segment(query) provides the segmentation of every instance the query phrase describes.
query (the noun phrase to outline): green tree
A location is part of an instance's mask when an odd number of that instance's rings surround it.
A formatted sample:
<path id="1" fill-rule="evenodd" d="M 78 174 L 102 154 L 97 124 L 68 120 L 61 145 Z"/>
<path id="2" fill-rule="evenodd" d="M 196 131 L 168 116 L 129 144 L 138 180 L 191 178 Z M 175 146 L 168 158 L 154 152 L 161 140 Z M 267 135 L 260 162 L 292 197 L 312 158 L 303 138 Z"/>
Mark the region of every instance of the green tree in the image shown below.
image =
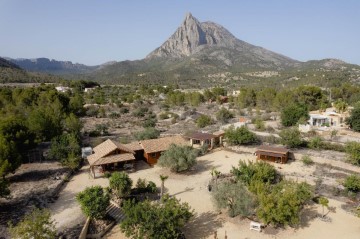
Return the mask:
<path id="1" fill-rule="evenodd" d="M 246 126 L 242 126 L 238 128 L 234 129 L 236 128 L 233 126 L 232 126 L 225 130 L 225 137 L 228 143 L 232 144 L 233 145 L 246 145 L 255 143 L 257 140 L 256 135 L 249 130 Z"/>
<path id="2" fill-rule="evenodd" d="M 338 113 L 342 113 L 346 111 L 348 107 L 348 104 L 344 101 L 340 99 L 339 99 L 334 102 L 334 106 L 336 110 Z"/>
<path id="3" fill-rule="evenodd" d="M 131 179 L 126 172 L 115 172 L 113 173 L 112 173 L 110 178 L 109 179 L 109 185 L 112 190 L 118 198 L 121 198 L 129 195 L 131 191 L 132 183 L 133 183 Z"/>
<path id="4" fill-rule="evenodd" d="M 154 128 L 148 127 L 150 128 L 145 128 L 145 130 L 135 133 L 135 138 L 138 140 L 155 139 L 159 137 L 160 135 L 160 131 L 155 128 Z"/>
<path id="5" fill-rule="evenodd" d="M 353 164 L 360 165 L 360 143 L 353 141 L 349 141 L 351 142 L 347 142 L 345 146 L 345 150 L 348 155 L 348 157 L 349 161 Z"/>
<path id="6" fill-rule="evenodd" d="M 275 183 L 275 182 L 277 175 L 276 169 L 271 165 L 267 163 L 262 161 L 258 161 L 254 163 L 250 161 L 247 163 L 241 160 L 240 159 L 238 168 L 232 167 L 231 173 L 236 177 L 237 181 L 242 181 L 245 185 L 250 186 L 252 182 L 257 181 L 259 181 L 263 183 Z"/>
<path id="7" fill-rule="evenodd" d="M 264 131 L 265 129 L 265 125 L 264 121 L 260 118 L 256 118 L 254 123 L 255 125 L 255 129 L 259 131 Z"/>
<path id="8" fill-rule="evenodd" d="M 311 138 L 308 144 L 308 147 L 312 149 L 316 149 L 319 150 L 323 147 L 324 143 L 323 141 L 324 141 L 322 137 L 318 136 Z"/>
<path id="9" fill-rule="evenodd" d="M 79 119 L 74 115 L 76 114 L 70 113 L 69 116 L 66 117 L 64 121 L 65 130 L 69 133 L 71 133 L 77 135 L 79 138 L 80 136 L 80 132 L 83 126 L 83 125 Z"/>
<path id="10" fill-rule="evenodd" d="M 230 119 L 234 117 L 234 114 L 230 111 L 223 107 L 216 113 L 216 116 L 217 120 L 223 123 L 227 123 L 229 120 Z"/>
<path id="11" fill-rule="evenodd" d="M 258 198 L 259 202 L 259 206 L 257 209 L 257 216 L 266 224 L 271 224 L 275 226 L 287 225 L 291 225 L 291 226 L 299 224 L 300 212 L 303 206 L 312 196 L 312 191 L 310 186 L 306 183 L 297 183 L 292 181 L 288 181 L 284 180 L 279 183 L 272 186 L 268 186 L 264 191 L 260 191 Z"/>
<path id="12" fill-rule="evenodd" d="M 279 134 L 279 135 L 281 138 L 281 144 L 285 145 L 291 148 L 295 148 L 299 147 L 303 144 L 303 140 L 302 140 L 300 131 L 296 128 L 286 128 L 288 129 L 283 129 Z"/>
<path id="13" fill-rule="evenodd" d="M 213 124 L 213 120 L 211 119 L 212 118 L 206 115 L 201 115 L 196 121 L 196 123 L 199 128 L 203 128 L 209 125 Z"/>
<path id="14" fill-rule="evenodd" d="M 76 169 L 79 165 L 80 161 L 80 158 L 81 148 L 79 144 L 79 139 L 77 135 L 73 134 L 67 134 L 65 133 L 52 139 L 49 153 L 49 157 L 54 160 L 60 161 L 63 165 L 68 167 L 72 169 L 72 170 Z"/>
<path id="15" fill-rule="evenodd" d="M 351 129 L 355 131 L 360 132 L 360 106 L 355 106 L 353 110 L 351 110 L 350 115 L 350 117 L 346 119 L 346 123 L 350 126 Z"/>
<path id="16" fill-rule="evenodd" d="M 254 107 L 256 104 L 256 93 L 254 89 L 246 88 L 241 88 L 240 91 L 240 93 L 238 97 L 238 104 L 241 108 Z"/>
<path id="17" fill-rule="evenodd" d="M 212 194 L 214 201 L 218 209 L 227 209 L 230 217 L 234 217 L 238 215 L 245 216 L 249 216 L 254 213 L 256 204 L 255 203 L 256 199 L 245 187 L 242 182 L 238 181 L 237 183 L 233 183 L 228 181 L 223 181 L 216 187 Z"/>
<path id="18" fill-rule="evenodd" d="M 83 191 L 78 194 L 77 194 L 76 198 L 79 203 L 84 214 L 89 217 L 95 219 L 99 219 L 103 218 L 106 214 L 106 210 L 110 203 L 110 197 L 109 193 L 100 186 L 95 186 L 91 187 L 88 187 Z"/>
<path id="19" fill-rule="evenodd" d="M 56 233 L 55 221 L 51 219 L 51 215 L 49 210 L 43 209 L 34 209 L 31 213 L 27 214 L 16 226 L 10 225 L 9 230 L 11 238 L 24 239 L 56 239 Z"/>
<path id="20" fill-rule="evenodd" d="M 176 172 L 180 172 L 188 170 L 196 164 L 197 151 L 191 147 L 189 146 L 180 146 L 173 144 L 169 147 L 169 149 L 164 152 L 163 152 L 158 161 L 159 166 L 168 168 L 172 171 Z"/>
<path id="21" fill-rule="evenodd" d="M 309 117 L 308 111 L 306 107 L 304 106 L 293 104 L 284 108 L 281 112 L 281 122 L 283 126 L 287 127 L 296 125 L 299 121 L 302 118 L 307 120 Z"/>
<path id="22" fill-rule="evenodd" d="M 125 201 L 122 209 L 125 214 L 125 218 L 120 225 L 121 231 L 125 233 L 126 237 L 137 239 L 143 238 L 154 239 L 158 239 L 179 238 L 182 229 L 193 216 L 194 214 L 190 207 L 187 203 L 180 203 L 180 201 L 174 197 L 164 196 L 160 202 L 151 202 L 147 200 L 137 203 L 133 201 Z"/>

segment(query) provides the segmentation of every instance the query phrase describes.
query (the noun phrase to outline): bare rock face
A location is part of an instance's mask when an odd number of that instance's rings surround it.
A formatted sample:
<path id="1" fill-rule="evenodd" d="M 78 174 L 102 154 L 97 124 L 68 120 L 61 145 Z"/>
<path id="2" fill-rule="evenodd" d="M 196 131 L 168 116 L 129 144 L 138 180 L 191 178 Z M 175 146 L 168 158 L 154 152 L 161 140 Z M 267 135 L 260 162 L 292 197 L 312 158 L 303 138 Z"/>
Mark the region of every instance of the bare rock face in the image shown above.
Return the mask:
<path id="1" fill-rule="evenodd" d="M 173 58 L 178 59 L 191 56 L 192 57 L 205 57 L 209 59 L 221 62 L 226 66 L 239 65 L 243 66 L 254 65 L 261 67 L 281 67 L 292 66 L 298 62 L 285 56 L 281 55 L 260 47 L 255 46 L 238 39 L 222 26 L 212 22 L 205 22 L 201 23 L 189 13 L 188 13 L 180 26 L 176 31 L 166 42 L 149 54 L 146 58 L 148 60 L 159 58 Z"/>

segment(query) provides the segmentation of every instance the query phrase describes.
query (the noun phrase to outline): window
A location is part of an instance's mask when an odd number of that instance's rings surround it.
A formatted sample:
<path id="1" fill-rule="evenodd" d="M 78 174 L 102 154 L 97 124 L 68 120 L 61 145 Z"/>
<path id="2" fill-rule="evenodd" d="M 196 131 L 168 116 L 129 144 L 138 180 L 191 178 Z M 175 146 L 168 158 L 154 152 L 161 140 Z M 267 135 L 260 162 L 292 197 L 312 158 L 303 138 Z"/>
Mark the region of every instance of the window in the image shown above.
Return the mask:
<path id="1" fill-rule="evenodd" d="M 155 158 L 157 155 L 157 153 L 152 153 L 151 152 L 150 157 Z"/>

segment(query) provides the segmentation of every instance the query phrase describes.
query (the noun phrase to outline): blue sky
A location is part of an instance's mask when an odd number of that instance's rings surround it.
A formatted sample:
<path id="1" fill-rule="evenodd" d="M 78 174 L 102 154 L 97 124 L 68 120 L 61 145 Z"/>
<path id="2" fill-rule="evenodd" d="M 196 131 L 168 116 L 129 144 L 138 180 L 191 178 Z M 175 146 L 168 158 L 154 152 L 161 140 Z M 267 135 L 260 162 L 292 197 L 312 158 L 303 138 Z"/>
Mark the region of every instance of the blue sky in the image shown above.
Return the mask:
<path id="1" fill-rule="evenodd" d="M 313 59 L 338 58 L 351 63 L 360 64 L 360 0 L 303 0 L 299 1 L 289 0 L 228 0 L 224 1 L 206 0 L 0 0 L 0 56 L 4 56 L 16 58 L 30 58 L 45 57 L 60 60 L 67 60 L 92 65 L 114 60 L 119 61 L 141 59 L 165 41 L 173 33 L 183 20 L 187 12 L 191 12 L 200 21 L 213 21 L 225 27 L 238 38 L 245 41 L 302 61 Z"/>

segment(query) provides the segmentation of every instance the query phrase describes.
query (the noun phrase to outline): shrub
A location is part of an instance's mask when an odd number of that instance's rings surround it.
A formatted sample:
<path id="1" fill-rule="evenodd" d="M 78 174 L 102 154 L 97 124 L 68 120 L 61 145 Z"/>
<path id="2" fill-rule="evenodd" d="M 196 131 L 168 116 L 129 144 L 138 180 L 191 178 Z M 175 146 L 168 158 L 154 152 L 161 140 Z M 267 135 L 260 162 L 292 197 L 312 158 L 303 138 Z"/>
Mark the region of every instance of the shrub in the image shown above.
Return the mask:
<path id="1" fill-rule="evenodd" d="M 311 156 L 305 155 L 304 155 L 301 160 L 302 160 L 303 164 L 307 166 L 314 164 L 314 161 L 309 157 Z"/>
<path id="2" fill-rule="evenodd" d="M 359 132 L 360 130 L 360 104 L 359 106 L 355 106 L 355 108 L 351 111 L 350 116 L 350 117 L 346 119 L 346 122 L 350 127 L 352 129 Z"/>
<path id="3" fill-rule="evenodd" d="M 125 107 L 121 107 L 119 111 L 121 114 L 125 114 L 129 113 L 129 108 Z"/>
<path id="4" fill-rule="evenodd" d="M 296 128 L 287 128 L 289 129 L 284 129 L 280 132 L 279 136 L 281 137 L 281 143 L 291 148 L 295 148 L 299 147 L 303 145 L 303 142 L 301 138 L 301 134 L 299 130 Z"/>
<path id="5" fill-rule="evenodd" d="M 239 181 L 235 183 L 227 181 L 223 181 L 216 186 L 212 193 L 213 199 L 218 209 L 227 209 L 230 217 L 234 217 L 239 215 L 244 216 L 248 216 L 253 215 L 254 211 L 255 211 L 256 201 L 255 197 L 247 190 L 243 183 Z"/>
<path id="6" fill-rule="evenodd" d="M 257 209 L 257 216 L 266 224 L 271 224 L 275 226 L 290 225 L 295 225 L 299 224 L 300 212 L 303 206 L 312 196 L 312 191 L 311 186 L 306 183 L 297 183 L 293 181 L 288 181 L 284 180 L 279 183 L 272 186 L 265 186 L 263 189 L 265 190 L 258 190 L 259 194 L 258 193 L 259 206 Z"/>
<path id="7" fill-rule="evenodd" d="M 114 172 L 109 179 L 109 186 L 110 188 L 118 198 L 120 198 L 128 196 L 130 194 L 132 185 L 132 181 L 128 174 L 124 172 Z M 144 187 L 145 189 L 145 184 Z"/>
<path id="8" fill-rule="evenodd" d="M 203 128 L 209 125 L 213 124 L 213 122 L 211 118 L 212 117 L 210 117 L 206 115 L 201 115 L 196 121 L 196 123 L 199 128 Z"/>
<path id="9" fill-rule="evenodd" d="M 11 238 L 24 239 L 29 239 L 31 238 L 40 239 L 44 238 L 49 239 L 56 239 L 56 228 L 54 220 L 51 220 L 51 214 L 49 210 L 45 209 L 35 209 L 29 214 L 25 215 L 25 217 L 14 227 L 11 223 L 9 226 L 9 230 Z"/>
<path id="10" fill-rule="evenodd" d="M 156 118 L 149 118 L 151 119 L 146 119 L 143 124 L 142 126 L 145 128 L 154 127 L 155 127 L 157 122 Z"/>
<path id="11" fill-rule="evenodd" d="M 158 190 L 156 185 L 153 181 L 149 181 L 146 187 L 147 191 L 152 193 L 156 193 L 157 191 Z"/>
<path id="12" fill-rule="evenodd" d="M 161 239 L 174 238 L 180 238 L 181 230 L 189 220 L 193 217 L 194 213 L 187 203 L 180 203 L 180 201 L 174 197 L 164 196 L 161 202 L 153 202 L 146 200 L 142 202 L 136 203 L 133 201 L 125 201 L 122 209 L 123 209 L 125 215 L 125 219 L 120 223 L 121 231 L 125 233 L 126 237 L 135 239 L 136 238 Z"/>
<path id="13" fill-rule="evenodd" d="M 225 130 L 225 137 L 227 141 L 228 142 L 233 145 L 245 145 L 252 144 L 258 141 L 255 134 L 250 131 L 246 126 L 242 126 L 236 129 L 232 126 Z"/>
<path id="14" fill-rule="evenodd" d="M 323 143 L 323 138 L 319 136 L 311 138 L 308 144 L 308 147 L 312 149 L 314 149 L 321 150 L 319 149 L 323 148 L 324 142 Z"/>
<path id="15" fill-rule="evenodd" d="M 145 189 L 147 185 L 146 184 L 146 179 L 141 179 L 140 177 L 137 181 L 136 186 L 136 188 L 143 189 Z"/>
<path id="16" fill-rule="evenodd" d="M 265 131 L 265 125 L 263 120 L 259 118 L 258 118 L 254 121 L 255 127 L 255 129 L 259 131 Z"/>
<path id="17" fill-rule="evenodd" d="M 356 192 L 355 193 L 360 191 L 360 176 L 358 175 L 350 175 L 345 179 L 344 184 L 343 184 L 346 189 L 352 192 Z"/>
<path id="18" fill-rule="evenodd" d="M 79 203 L 84 214 L 90 218 L 99 219 L 103 218 L 106 214 L 106 208 L 109 206 L 110 202 L 110 195 L 100 186 L 92 186 L 94 187 L 89 187 L 87 188 L 83 191 L 78 194 L 77 194 L 76 198 Z"/>
<path id="19" fill-rule="evenodd" d="M 157 129 L 153 128 L 149 127 L 151 128 L 146 128 L 145 130 L 138 132 L 135 134 L 135 138 L 138 140 L 155 139 L 159 137 L 160 136 L 160 132 Z"/>
<path id="20" fill-rule="evenodd" d="M 232 167 L 231 173 L 235 176 L 238 181 L 242 181 L 245 185 L 250 186 L 251 183 L 255 181 L 259 181 L 265 183 L 274 183 L 276 179 L 277 175 L 276 169 L 271 165 L 267 163 L 262 161 L 258 161 L 255 163 L 251 162 L 251 161 L 247 163 L 241 160 L 239 162 L 239 166 L 238 168 Z"/>
<path id="21" fill-rule="evenodd" d="M 227 123 L 229 120 L 230 119 L 234 117 L 233 113 L 225 108 L 222 107 L 216 114 L 216 116 L 217 120 L 223 123 Z"/>
<path id="22" fill-rule="evenodd" d="M 287 127 L 296 125 L 299 121 L 301 119 L 308 119 L 309 117 L 308 112 L 306 107 L 304 106 L 294 104 L 284 108 L 281 112 L 281 122 L 283 126 Z"/>
<path id="23" fill-rule="evenodd" d="M 353 164 L 360 165 L 360 143 L 356 142 L 347 142 L 345 146 L 345 150 L 348 155 L 349 161 Z"/>
<path id="24" fill-rule="evenodd" d="M 172 171 L 176 172 L 180 172 L 188 170 L 196 164 L 196 160 L 197 154 L 196 150 L 189 146 L 179 146 L 172 144 L 167 151 L 163 152 L 158 161 L 159 166 L 168 168 Z"/>
<path id="25" fill-rule="evenodd" d="M 140 118 L 140 117 L 144 117 L 147 112 L 148 112 L 148 108 L 144 107 L 140 107 L 138 108 L 134 111 L 133 112 L 133 116 Z"/>
<path id="26" fill-rule="evenodd" d="M 169 112 L 164 112 L 159 115 L 159 119 L 163 120 L 168 119 L 169 119 Z"/>

